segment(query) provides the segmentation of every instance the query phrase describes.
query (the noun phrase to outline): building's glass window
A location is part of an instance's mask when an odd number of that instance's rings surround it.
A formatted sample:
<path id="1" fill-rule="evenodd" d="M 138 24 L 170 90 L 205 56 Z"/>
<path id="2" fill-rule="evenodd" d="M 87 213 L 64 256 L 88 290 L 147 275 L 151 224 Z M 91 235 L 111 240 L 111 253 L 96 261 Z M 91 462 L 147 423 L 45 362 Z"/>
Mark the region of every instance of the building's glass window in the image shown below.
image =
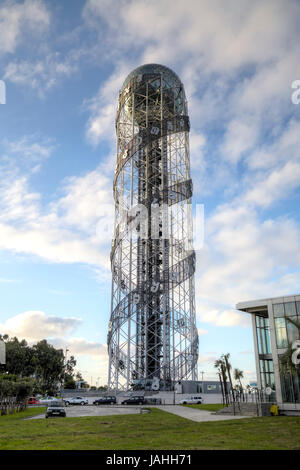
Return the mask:
<path id="1" fill-rule="evenodd" d="M 275 318 L 275 326 L 276 334 L 277 348 L 279 349 L 286 348 L 288 344 L 287 337 L 286 322 L 285 318 Z"/>
<path id="2" fill-rule="evenodd" d="M 300 403 L 300 375 L 299 373 L 294 375 L 292 374 L 281 374 L 281 378 L 282 398 L 284 403 Z"/>
<path id="3" fill-rule="evenodd" d="M 293 343 L 295 340 L 299 339 L 299 329 L 293 324 L 287 320 L 286 322 L 287 328 L 288 341 L 289 343 Z M 293 320 L 297 322 L 297 316 L 290 316 L 291 320 Z"/>
<path id="4" fill-rule="evenodd" d="M 274 317 L 284 317 L 284 304 L 282 303 L 278 303 L 280 304 L 274 304 L 273 307 L 273 311 Z"/>
<path id="5" fill-rule="evenodd" d="M 284 304 L 285 310 L 285 316 L 295 316 L 296 314 L 296 303 L 294 302 L 288 302 Z"/>
<path id="6" fill-rule="evenodd" d="M 270 359 L 260 359 L 259 364 L 260 362 L 260 370 L 261 384 L 263 389 L 267 388 L 265 387 L 270 387 L 274 390 L 275 390 L 274 369 L 273 365 L 273 361 Z"/>
<path id="7" fill-rule="evenodd" d="M 260 355 L 271 354 L 270 334 L 269 327 L 269 318 L 257 315 L 256 316 L 256 327 L 257 331 L 258 347 L 258 351 Z"/>
<path id="8" fill-rule="evenodd" d="M 210 391 L 217 390 L 217 385 L 207 385 L 207 390 Z"/>
<path id="9" fill-rule="evenodd" d="M 300 316 L 300 301 L 297 301 L 296 303 L 296 307 L 298 316 Z"/>

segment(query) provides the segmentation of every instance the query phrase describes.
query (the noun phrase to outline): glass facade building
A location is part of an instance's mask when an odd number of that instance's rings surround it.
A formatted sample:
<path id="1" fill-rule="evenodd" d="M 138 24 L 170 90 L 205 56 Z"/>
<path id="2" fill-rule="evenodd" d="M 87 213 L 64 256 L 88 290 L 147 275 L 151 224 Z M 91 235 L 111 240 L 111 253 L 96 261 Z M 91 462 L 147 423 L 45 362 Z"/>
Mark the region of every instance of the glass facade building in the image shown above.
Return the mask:
<path id="1" fill-rule="evenodd" d="M 287 410 L 292 409 L 300 412 L 300 369 L 294 368 L 289 373 L 282 366 L 282 360 L 288 348 L 296 341 L 300 339 L 300 330 L 289 319 L 294 321 L 300 323 L 300 295 L 286 297 L 274 298 L 244 302 L 237 304 L 237 309 L 251 314 L 252 318 L 257 376 L 258 388 L 264 390 L 268 387 L 272 389 L 272 399 L 276 400 L 283 410 Z"/>

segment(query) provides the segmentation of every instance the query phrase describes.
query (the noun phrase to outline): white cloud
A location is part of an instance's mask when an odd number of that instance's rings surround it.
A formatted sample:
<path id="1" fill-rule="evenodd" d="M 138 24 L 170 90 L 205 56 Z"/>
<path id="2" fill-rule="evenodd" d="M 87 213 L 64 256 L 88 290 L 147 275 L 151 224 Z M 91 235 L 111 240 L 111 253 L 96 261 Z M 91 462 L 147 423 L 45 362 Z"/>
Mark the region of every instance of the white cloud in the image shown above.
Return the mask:
<path id="1" fill-rule="evenodd" d="M 201 169 L 203 172 L 204 162 L 204 157 L 203 152 L 205 145 L 206 140 L 204 135 L 202 133 L 198 133 L 194 130 L 192 129 L 190 133 L 190 155 L 192 156 L 191 160 L 191 164 L 193 169 Z"/>
<path id="2" fill-rule="evenodd" d="M 74 57 L 74 53 L 66 57 L 62 57 L 60 53 L 56 52 L 51 52 L 44 57 L 34 62 L 27 60 L 20 60 L 9 62 L 5 69 L 3 78 L 6 80 L 19 85 L 30 87 L 38 91 L 40 97 L 44 96 L 45 92 L 51 89 L 61 81 L 61 79 L 71 77 L 78 69 L 78 61 L 79 57 Z"/>
<path id="3" fill-rule="evenodd" d="M 50 22 L 50 14 L 43 1 L 41 0 L 26 0 L 20 3 L 13 0 L 5 0 L 0 7 L 0 55 L 8 53 L 13 53 L 20 44 L 26 45 L 26 40 L 29 34 L 36 36 L 41 34 L 48 29 Z"/>
<path id="4" fill-rule="evenodd" d="M 71 317 L 61 317 L 49 315 L 42 311 L 27 311 L 9 318 L 4 322 L 0 324 L 0 331 L 2 335 L 7 334 L 11 337 L 17 337 L 19 340 L 24 339 L 31 345 L 36 344 L 39 340 L 45 339 L 57 349 L 61 349 L 65 352 L 68 348 L 67 357 L 74 356 L 77 362 L 76 369 L 79 370 L 87 369 L 83 375 L 89 383 L 91 376 L 97 377 L 101 374 L 101 384 L 107 383 L 107 373 L 108 361 L 107 346 L 99 342 L 86 340 L 85 338 L 75 337 L 70 336 L 82 323 L 82 319 Z"/>
<path id="5" fill-rule="evenodd" d="M 116 70 L 105 83 L 101 85 L 96 96 L 84 102 L 83 109 L 89 112 L 90 116 L 87 123 L 86 134 L 89 141 L 94 145 L 98 144 L 101 139 L 107 140 L 112 143 L 114 143 L 116 138 L 114 133 L 115 127 L 115 120 L 118 98 L 118 93 L 126 77 L 130 71 L 130 64 L 119 61 L 116 66 Z"/>
<path id="6" fill-rule="evenodd" d="M 28 188 L 28 179 L 24 176 L 20 176 L 15 179 L 2 179 L 0 186 L 0 191 L 1 195 L 0 206 L 1 210 L 0 221 L 14 221 L 16 222 L 20 220 L 27 221 L 33 221 L 37 219 L 39 212 L 39 205 L 40 195 L 36 193 L 31 193 Z"/>
<path id="7" fill-rule="evenodd" d="M 109 258 L 108 260 L 109 251 L 102 253 L 95 247 L 95 243 L 91 243 L 89 238 L 81 239 L 70 231 L 57 228 L 53 228 L 43 220 L 42 223 L 37 224 L 37 228 L 30 228 L 22 227 L 22 229 L 9 226 L 4 224 L 0 224 L 0 249 L 10 251 L 14 253 L 20 253 L 37 256 L 45 260 L 56 263 L 81 263 L 99 266 L 109 269 Z"/>
<path id="8" fill-rule="evenodd" d="M 97 27 L 96 16 L 107 22 L 114 41 L 120 48 L 143 45 L 147 52 L 148 58 L 156 51 L 156 55 L 165 60 L 174 60 L 175 56 L 182 59 L 187 52 L 192 56 L 201 59 L 203 64 L 209 63 L 210 68 L 228 70 L 249 63 L 257 62 L 262 63 L 267 60 L 277 58 L 281 51 L 288 27 L 294 32 L 297 24 L 295 16 L 299 10 L 298 5 L 293 2 L 289 2 L 289 8 L 280 1 L 275 1 L 271 9 L 267 1 L 261 2 L 255 1 L 250 4 L 246 0 L 239 2 L 238 7 L 234 1 L 228 2 L 226 10 L 222 1 L 216 0 L 212 2 L 202 1 L 191 1 L 187 2 L 180 0 L 175 3 L 171 0 L 146 2 L 132 1 L 119 1 L 114 3 L 113 10 L 110 2 L 104 1 L 88 0 L 84 10 L 84 17 L 90 25 Z M 287 21 L 282 20 L 287 17 Z"/>
<path id="9" fill-rule="evenodd" d="M 215 213 L 207 222 L 207 233 L 206 248 L 198 253 L 198 264 L 196 274 L 196 310 L 199 321 L 212 323 L 217 326 L 250 326 L 250 320 L 247 315 L 234 310 L 235 305 L 239 301 L 283 295 L 292 294 L 298 291 L 300 259 L 298 249 L 300 242 L 300 230 L 296 223 L 286 218 L 271 219 L 261 223 L 254 212 L 249 211 L 244 207 L 239 207 L 235 209 L 228 207 Z"/>
<path id="10" fill-rule="evenodd" d="M 233 185 L 239 185 L 240 176 L 231 171 L 230 165 L 235 165 L 250 152 L 257 153 L 266 133 L 276 138 L 276 132 L 295 110 L 290 101 L 290 84 L 300 73 L 297 44 L 300 40 L 296 18 L 299 14 L 300 6 L 290 0 L 287 6 L 278 0 L 271 5 L 266 1 L 240 2 L 238 9 L 235 2 L 229 2 L 225 12 L 223 2 L 216 0 L 211 3 L 204 1 L 164 1 L 140 2 L 135 0 L 115 2 L 113 8 L 111 2 L 88 0 L 83 11 L 83 17 L 88 27 L 99 32 L 99 43 L 109 50 L 114 70 L 94 98 L 89 101 L 90 117 L 87 124 L 87 138 L 95 145 L 103 139 L 115 142 L 112 132 L 117 101 L 117 91 L 131 68 L 146 62 L 161 62 L 173 68 L 183 80 L 188 97 L 191 119 L 191 163 L 196 191 L 205 194 L 218 190 L 232 191 Z M 225 135 L 218 144 L 218 155 L 212 157 L 210 147 L 216 147 L 214 136 L 222 131 Z M 211 137 L 205 134 L 207 126 L 213 126 L 217 124 Z"/>
<path id="11" fill-rule="evenodd" d="M 106 222 L 113 220 L 112 216 L 114 209 L 112 190 L 112 181 L 99 169 L 87 173 L 83 176 L 69 178 L 65 181 L 64 190 L 65 195 L 60 198 L 57 202 L 53 204 L 52 209 L 59 217 L 63 218 L 64 224 L 69 226 L 78 227 L 86 232 L 90 232 L 92 227 L 96 236 L 97 224 L 102 225 L 103 235 L 106 239 L 102 239 L 102 241 L 107 241 L 107 235 L 104 235 L 104 226 Z M 99 237 L 98 242 L 101 242 L 101 234 L 99 230 Z M 108 235 L 111 239 L 112 233 L 109 233 Z"/>
<path id="12" fill-rule="evenodd" d="M 199 336 L 204 335 L 208 333 L 208 331 L 202 328 L 198 328 L 198 334 Z"/>
<path id="13" fill-rule="evenodd" d="M 198 296 L 198 292 L 196 289 L 196 303 L 197 321 L 202 322 L 210 323 L 216 326 L 225 327 L 232 327 L 236 326 L 249 327 L 250 325 L 249 319 L 247 315 L 241 313 L 233 309 L 225 309 L 220 302 L 219 304 L 217 299 L 209 299 L 206 297 L 202 298 Z"/>
<path id="14" fill-rule="evenodd" d="M 203 364 L 209 364 L 213 365 L 214 361 L 218 358 L 215 356 L 209 356 L 201 355 L 200 353 L 198 361 L 198 366 L 202 367 L 200 366 Z"/>
<path id="15" fill-rule="evenodd" d="M 221 152 L 225 154 L 225 159 L 230 162 L 235 163 L 240 159 L 244 152 L 250 149 L 255 145 L 256 141 L 256 135 L 257 131 L 256 126 L 251 126 L 251 124 L 243 122 L 240 120 L 234 119 L 233 121 L 229 122 L 226 133 Z"/>
<path id="16" fill-rule="evenodd" d="M 23 178 L 25 174 L 33 174 L 38 172 L 41 166 L 51 155 L 55 148 L 55 145 L 49 140 L 36 135 L 27 135 L 15 141 L 10 141 L 6 139 L 1 140 L 3 149 L 0 155 L 0 168 L 2 176 L 2 179 L 0 183 L 3 188 L 4 185 L 8 186 L 11 182 L 13 178 Z"/>
<path id="17" fill-rule="evenodd" d="M 238 7 L 234 1 L 227 2 L 226 11 L 221 0 L 210 2 L 203 0 L 178 0 L 175 4 L 172 0 L 144 2 L 135 0 L 114 2 L 114 6 L 108 1 L 88 0 L 83 11 L 84 18 L 90 27 L 99 29 L 102 41 L 108 39 L 114 46 L 114 51 L 142 47 L 145 61 L 159 60 L 165 62 L 184 61 L 201 67 L 204 74 L 209 70 L 230 72 L 245 65 L 257 63 L 262 64 L 283 57 L 285 48 L 296 46 L 286 41 L 288 36 L 297 34 L 297 18 L 299 14 L 299 5 L 291 1 L 283 3 L 279 0 L 273 2 L 272 9 L 268 1 L 254 1 L 250 4 L 246 0 L 240 1 Z M 105 22 L 109 29 L 105 35 L 97 20 Z"/>
<path id="18" fill-rule="evenodd" d="M 25 339 L 31 343 L 48 338 L 53 338 L 57 336 L 64 337 L 73 332 L 73 330 L 79 326 L 82 320 L 73 317 L 65 318 L 54 316 L 47 316 L 45 312 L 39 311 L 28 311 L 12 317 L 0 324 L 0 329 L 3 334 L 7 334 L 12 337 L 16 336 L 20 339 Z"/>
<path id="19" fill-rule="evenodd" d="M 107 345 L 103 344 L 93 341 L 89 341 L 83 338 L 73 337 L 75 338 L 57 338 L 50 342 L 57 348 L 65 348 L 69 349 L 68 355 L 81 356 L 89 356 L 92 358 L 107 361 L 108 356 L 107 351 Z"/>
<path id="20" fill-rule="evenodd" d="M 299 163 L 288 161 L 282 168 L 274 170 L 267 175 L 263 175 L 258 182 L 257 180 L 253 188 L 246 193 L 244 197 L 245 202 L 249 204 L 253 204 L 256 206 L 262 206 L 267 207 L 276 201 L 286 197 L 296 188 L 300 185 L 299 177 L 300 173 L 300 161 Z"/>
<path id="21" fill-rule="evenodd" d="M 113 213 L 111 186 L 101 167 L 82 176 L 69 178 L 64 182 L 61 190 L 63 194 L 60 198 L 48 205 L 42 205 L 41 193 L 35 193 L 30 190 L 32 169 L 36 169 L 50 154 L 52 149 L 32 140 L 25 138 L 17 142 L 5 143 L 6 153 L 0 161 L 2 172 L 6 176 L 0 182 L 0 249 L 37 256 L 52 262 L 67 263 L 86 263 L 99 268 L 109 269 L 109 253 L 112 237 Z M 20 165 L 20 157 L 25 161 L 27 165 Z"/>

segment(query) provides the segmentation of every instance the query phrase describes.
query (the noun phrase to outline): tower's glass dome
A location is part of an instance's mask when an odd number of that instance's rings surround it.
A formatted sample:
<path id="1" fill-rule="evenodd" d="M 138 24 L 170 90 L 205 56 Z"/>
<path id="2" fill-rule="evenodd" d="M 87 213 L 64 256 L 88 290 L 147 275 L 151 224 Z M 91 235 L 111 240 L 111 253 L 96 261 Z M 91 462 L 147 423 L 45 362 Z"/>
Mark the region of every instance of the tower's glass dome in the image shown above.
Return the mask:
<path id="1" fill-rule="evenodd" d="M 128 75 L 123 84 L 121 90 L 122 91 L 133 77 L 144 74 L 154 74 L 158 73 L 163 75 L 166 80 L 170 85 L 175 86 L 181 87 L 183 86 L 177 74 L 167 67 L 159 64 L 145 64 L 140 66 L 135 69 Z"/>
<path id="2" fill-rule="evenodd" d="M 185 96 L 182 83 L 179 78 L 172 70 L 165 66 L 157 64 L 145 64 L 135 69 L 128 75 L 123 84 L 121 94 L 133 78 L 138 77 L 134 91 L 135 95 L 134 101 L 132 92 L 129 94 L 123 104 L 125 113 L 130 121 L 133 117 L 133 105 L 134 107 L 134 122 L 139 126 L 145 127 L 147 120 L 157 121 L 163 119 L 172 118 L 176 115 L 180 115 L 185 114 Z M 146 120 L 146 110 L 148 115 Z"/>

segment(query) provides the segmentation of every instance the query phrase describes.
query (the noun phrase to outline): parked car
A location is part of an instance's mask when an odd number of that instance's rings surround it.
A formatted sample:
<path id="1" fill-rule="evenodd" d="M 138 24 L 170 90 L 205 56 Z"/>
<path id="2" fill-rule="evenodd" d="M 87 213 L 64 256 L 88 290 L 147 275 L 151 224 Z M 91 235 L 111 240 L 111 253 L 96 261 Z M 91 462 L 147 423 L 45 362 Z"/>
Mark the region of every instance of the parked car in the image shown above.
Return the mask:
<path id="1" fill-rule="evenodd" d="M 116 397 L 114 396 L 104 396 L 106 397 L 101 397 L 97 399 L 93 402 L 94 405 L 111 404 L 111 405 L 116 404 Z"/>
<path id="2" fill-rule="evenodd" d="M 63 402 L 64 401 L 52 401 L 50 405 L 47 408 L 46 412 L 45 417 L 48 418 L 52 416 L 59 416 L 66 417 L 66 413 L 65 406 Z"/>
<path id="3" fill-rule="evenodd" d="M 86 405 L 88 404 L 88 400 L 86 398 L 80 397 L 71 397 L 73 398 L 68 398 L 64 399 L 65 406 L 66 405 Z"/>
<path id="4" fill-rule="evenodd" d="M 201 396 L 197 395 L 192 395 L 180 401 L 180 404 L 201 404 L 203 400 Z"/>
<path id="5" fill-rule="evenodd" d="M 40 404 L 40 401 L 34 397 L 30 397 L 27 402 L 28 405 L 31 405 Z"/>
<path id="6" fill-rule="evenodd" d="M 130 405 L 134 405 L 136 404 L 141 405 L 145 403 L 145 400 L 143 396 L 131 396 L 122 402 L 122 404 Z"/>
<path id="7" fill-rule="evenodd" d="M 39 400 L 40 402 L 40 404 L 49 404 L 53 401 L 56 401 L 57 400 L 56 397 L 50 396 L 45 396 L 47 397 L 43 397 Z"/>

